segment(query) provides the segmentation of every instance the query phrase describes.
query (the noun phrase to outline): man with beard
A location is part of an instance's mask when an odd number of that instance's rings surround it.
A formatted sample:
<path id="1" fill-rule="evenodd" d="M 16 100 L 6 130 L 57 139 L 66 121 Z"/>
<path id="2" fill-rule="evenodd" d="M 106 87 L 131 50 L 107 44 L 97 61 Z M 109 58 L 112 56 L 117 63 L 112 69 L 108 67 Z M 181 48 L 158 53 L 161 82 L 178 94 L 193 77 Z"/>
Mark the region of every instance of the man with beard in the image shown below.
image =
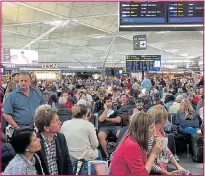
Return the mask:
<path id="1" fill-rule="evenodd" d="M 4 104 L 3 115 L 3 116 L 8 123 L 14 128 L 22 127 L 27 126 L 33 128 L 34 124 L 34 113 L 38 106 L 42 105 L 40 104 L 45 104 L 42 94 L 39 90 L 36 89 L 31 86 L 31 75 L 27 72 L 21 72 L 19 78 L 19 87 L 16 88 L 12 93 L 8 94 Z"/>
<path id="2" fill-rule="evenodd" d="M 144 109 L 144 102 L 142 98 L 137 98 L 136 101 L 136 108 L 133 109 L 133 114 L 141 111 Z"/>

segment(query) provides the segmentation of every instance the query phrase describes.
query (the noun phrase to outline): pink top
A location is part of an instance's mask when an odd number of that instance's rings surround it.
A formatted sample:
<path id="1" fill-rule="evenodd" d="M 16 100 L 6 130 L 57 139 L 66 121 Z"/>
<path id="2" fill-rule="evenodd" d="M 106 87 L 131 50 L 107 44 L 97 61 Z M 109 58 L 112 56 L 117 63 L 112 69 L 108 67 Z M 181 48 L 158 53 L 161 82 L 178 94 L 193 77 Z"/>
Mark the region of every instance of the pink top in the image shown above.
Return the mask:
<path id="1" fill-rule="evenodd" d="M 111 163 L 110 171 L 110 175 L 124 176 L 127 175 L 148 175 L 148 173 L 146 169 L 145 170 L 145 166 L 147 159 L 146 155 L 141 148 L 137 142 L 130 136 L 122 143 L 120 144 L 119 145 L 114 153 Z"/>
<path id="2" fill-rule="evenodd" d="M 154 134 L 155 137 L 165 137 L 165 133 L 163 129 L 157 130 L 155 129 L 153 134 Z M 167 171 L 167 164 L 169 163 L 158 163 L 158 164 L 160 167 L 161 168 Z M 168 154 L 169 162 L 173 157 L 173 156 L 172 152 L 168 149 Z"/>

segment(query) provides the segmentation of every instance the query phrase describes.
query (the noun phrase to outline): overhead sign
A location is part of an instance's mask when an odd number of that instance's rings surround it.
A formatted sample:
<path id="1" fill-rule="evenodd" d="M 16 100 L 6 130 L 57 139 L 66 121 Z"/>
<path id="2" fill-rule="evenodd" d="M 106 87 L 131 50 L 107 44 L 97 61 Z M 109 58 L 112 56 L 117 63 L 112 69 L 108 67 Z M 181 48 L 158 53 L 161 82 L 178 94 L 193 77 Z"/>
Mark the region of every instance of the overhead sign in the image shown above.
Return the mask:
<path id="1" fill-rule="evenodd" d="M 47 63 L 49 64 L 44 64 L 43 63 L 42 68 L 50 69 L 54 69 L 57 68 L 57 64 L 51 63 Z"/>
<path id="2" fill-rule="evenodd" d="M 147 35 L 136 35 L 134 36 L 133 37 L 133 50 L 146 50 L 147 45 L 146 36 Z"/>
<path id="3" fill-rule="evenodd" d="M 128 1 L 120 2 L 119 7 L 119 31 L 159 31 L 187 31 L 198 30 L 202 31 L 203 23 L 203 16 L 204 2 L 201 0 L 192 1 L 188 1 L 184 0 L 185 1 L 170 1 L 166 2 L 154 1 Z"/>
<path id="4" fill-rule="evenodd" d="M 132 73 L 140 72 L 145 71 L 145 72 L 152 71 L 160 71 L 161 65 L 161 55 L 126 55 L 126 71 Z"/>
<path id="5" fill-rule="evenodd" d="M 15 68 L 16 67 L 15 64 L 4 64 L 3 62 L 3 66 L 6 68 Z"/>

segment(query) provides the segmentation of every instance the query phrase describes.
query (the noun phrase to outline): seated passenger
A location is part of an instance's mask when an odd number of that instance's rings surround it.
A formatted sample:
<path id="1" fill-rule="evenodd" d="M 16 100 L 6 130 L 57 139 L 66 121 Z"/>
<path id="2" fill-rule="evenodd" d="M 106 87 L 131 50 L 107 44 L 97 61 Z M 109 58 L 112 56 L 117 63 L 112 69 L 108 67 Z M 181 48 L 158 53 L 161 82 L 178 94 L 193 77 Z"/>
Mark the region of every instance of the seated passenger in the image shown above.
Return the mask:
<path id="1" fill-rule="evenodd" d="M 169 113 L 177 113 L 180 108 L 181 101 L 183 100 L 183 96 L 182 95 L 178 95 L 176 98 L 175 102 L 172 102 L 174 103 L 170 106 L 169 111 Z"/>
<path id="2" fill-rule="evenodd" d="M 151 170 L 156 157 L 158 153 L 160 153 L 162 149 L 162 146 L 161 139 L 156 139 L 156 145 L 152 148 L 152 152 L 147 160 L 148 145 L 148 141 L 151 136 L 152 136 L 154 128 L 154 118 L 146 113 L 142 112 L 140 112 L 133 115 L 130 126 L 129 127 L 128 132 L 124 137 L 122 140 L 114 153 L 111 163 L 110 170 L 110 174 L 113 175 L 123 176 L 126 175 L 147 175 L 149 174 Z"/>
<path id="3" fill-rule="evenodd" d="M 168 149 L 170 147 L 173 149 L 175 156 L 173 156 L 172 152 L 169 149 L 168 152 L 168 160 L 167 164 L 166 162 L 161 163 L 157 163 L 157 161 L 155 161 L 155 165 L 153 167 L 152 171 L 155 173 L 166 175 L 170 174 L 174 174 L 178 172 L 175 171 L 173 172 L 172 173 L 173 169 L 171 170 L 167 165 L 169 161 L 170 162 L 177 168 L 178 171 L 186 170 L 180 166 L 175 159 L 176 155 L 176 148 L 174 139 L 167 136 L 165 136 L 164 128 L 168 121 L 168 114 L 165 108 L 161 105 L 156 105 L 148 111 L 148 115 L 149 114 L 154 118 L 155 124 L 154 132 L 153 134 L 155 138 L 158 137 L 168 137 L 169 140 L 173 140 L 172 141 L 168 141 Z M 149 149 L 150 151 L 152 147 L 151 143 L 152 143 L 150 139 L 149 144 Z M 169 145 L 170 144 L 172 145 Z"/>
<path id="4" fill-rule="evenodd" d="M 180 128 L 179 129 L 181 133 L 196 134 L 199 129 L 200 125 L 199 121 L 200 119 L 196 116 L 198 116 L 194 110 L 193 109 L 191 104 L 188 99 L 183 99 L 180 105 L 180 109 L 177 113 L 177 117 L 179 121 Z"/>
<path id="5" fill-rule="evenodd" d="M 57 113 L 61 122 L 63 123 L 68 120 L 71 120 L 72 118 L 72 113 L 70 109 L 66 108 L 67 99 L 64 97 L 60 97 L 58 101 L 58 106 Z"/>
<path id="6" fill-rule="evenodd" d="M 102 156 L 100 151 L 97 148 L 99 144 L 94 126 L 92 126 L 94 125 L 86 120 L 90 117 L 87 116 L 89 115 L 88 108 L 84 105 L 80 104 L 78 105 L 74 105 L 72 108 L 73 119 L 65 122 L 62 126 L 61 131 L 65 136 L 72 162 L 73 161 L 81 160 L 83 159 L 86 161 L 98 160 L 102 160 Z M 97 173 L 98 173 L 97 167 L 96 169 Z"/>
<path id="7" fill-rule="evenodd" d="M 98 113 L 99 111 L 103 110 L 104 104 L 104 93 L 100 93 L 99 96 L 99 100 L 97 100 L 94 106 L 94 113 Z"/>
<path id="8" fill-rule="evenodd" d="M 5 169 L 3 174 L 14 175 L 31 175 L 44 174 L 42 167 L 41 162 L 39 158 L 35 153 L 41 149 L 40 141 L 33 129 L 26 127 L 21 128 L 15 129 L 13 135 L 12 134 L 11 144 L 14 149 L 16 153 L 16 155 L 11 161 Z"/>
<path id="9" fill-rule="evenodd" d="M 62 96 L 66 98 L 67 102 L 66 103 L 66 108 L 71 109 L 73 105 L 69 100 L 69 96 L 68 91 L 63 91 L 62 94 Z"/>
<path id="10" fill-rule="evenodd" d="M 68 150 L 65 137 L 62 133 L 59 133 L 59 132 L 61 128 L 61 121 L 60 121 L 56 110 L 52 108 L 48 105 L 41 105 L 36 109 L 35 114 L 35 126 L 36 126 L 38 130 L 37 135 L 41 140 L 41 150 L 37 153 L 42 163 L 43 170 L 46 175 L 66 175 L 73 174 L 73 169 Z"/>
<path id="11" fill-rule="evenodd" d="M 137 98 L 136 101 L 136 108 L 133 109 L 133 114 L 134 114 L 143 110 L 144 108 L 144 102 L 142 98 Z"/>
<path id="12" fill-rule="evenodd" d="M 112 107 L 112 97 L 110 96 L 105 96 L 104 101 L 105 102 L 104 106 L 104 110 L 99 112 L 98 116 L 99 118 L 99 135 L 98 133 L 99 140 L 105 155 L 106 155 L 107 159 L 108 157 L 107 147 L 107 143 L 106 139 L 110 137 L 118 137 L 120 129 L 121 129 L 121 117 L 120 117 L 118 112 L 111 109 Z"/>

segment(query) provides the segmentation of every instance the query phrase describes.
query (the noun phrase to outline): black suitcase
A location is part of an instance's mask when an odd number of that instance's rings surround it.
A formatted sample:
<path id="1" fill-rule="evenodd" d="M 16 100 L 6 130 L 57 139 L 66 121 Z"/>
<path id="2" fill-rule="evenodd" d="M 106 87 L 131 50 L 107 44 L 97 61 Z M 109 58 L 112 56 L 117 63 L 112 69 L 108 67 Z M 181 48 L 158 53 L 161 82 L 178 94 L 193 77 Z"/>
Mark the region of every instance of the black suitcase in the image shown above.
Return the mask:
<path id="1" fill-rule="evenodd" d="M 199 163 L 203 163 L 203 136 L 200 134 L 195 134 L 191 136 L 192 153 L 192 157 L 193 161 Z"/>

